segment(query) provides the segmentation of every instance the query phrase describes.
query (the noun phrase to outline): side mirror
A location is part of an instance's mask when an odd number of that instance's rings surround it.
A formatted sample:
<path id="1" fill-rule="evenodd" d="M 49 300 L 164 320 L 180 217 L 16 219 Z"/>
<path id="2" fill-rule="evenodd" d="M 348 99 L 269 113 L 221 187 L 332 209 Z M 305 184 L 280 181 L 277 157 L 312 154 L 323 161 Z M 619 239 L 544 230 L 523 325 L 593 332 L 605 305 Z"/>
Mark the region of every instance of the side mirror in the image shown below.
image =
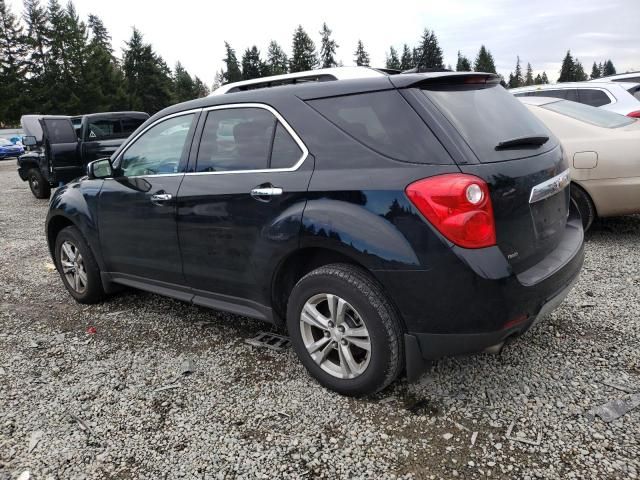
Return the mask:
<path id="1" fill-rule="evenodd" d="M 35 136 L 26 136 L 22 137 L 22 142 L 24 146 L 32 147 L 37 145 L 37 141 Z"/>
<path id="2" fill-rule="evenodd" d="M 89 179 L 100 179 L 109 178 L 113 176 L 113 172 L 109 158 L 103 158 L 90 162 L 87 166 L 87 175 Z"/>

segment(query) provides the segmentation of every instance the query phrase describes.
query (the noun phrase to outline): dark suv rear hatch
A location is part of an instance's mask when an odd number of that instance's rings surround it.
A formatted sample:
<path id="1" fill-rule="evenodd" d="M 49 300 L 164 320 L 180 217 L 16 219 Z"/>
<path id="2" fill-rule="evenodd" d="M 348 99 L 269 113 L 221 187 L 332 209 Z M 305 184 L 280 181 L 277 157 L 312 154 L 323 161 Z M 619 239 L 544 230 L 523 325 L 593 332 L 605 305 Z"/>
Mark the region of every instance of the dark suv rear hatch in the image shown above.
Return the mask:
<path id="1" fill-rule="evenodd" d="M 540 261 L 557 248 L 564 234 L 569 210 L 568 163 L 557 140 L 548 129 L 498 83 L 498 76 L 485 74 L 466 74 L 430 78 L 411 84 L 411 88 L 402 92 L 441 140 L 460 168 L 462 172 L 478 176 L 488 183 L 495 215 L 497 243 L 516 273 L 526 270 Z M 409 81 L 401 79 L 397 86 Z M 400 76 L 392 77 L 394 84 Z"/>

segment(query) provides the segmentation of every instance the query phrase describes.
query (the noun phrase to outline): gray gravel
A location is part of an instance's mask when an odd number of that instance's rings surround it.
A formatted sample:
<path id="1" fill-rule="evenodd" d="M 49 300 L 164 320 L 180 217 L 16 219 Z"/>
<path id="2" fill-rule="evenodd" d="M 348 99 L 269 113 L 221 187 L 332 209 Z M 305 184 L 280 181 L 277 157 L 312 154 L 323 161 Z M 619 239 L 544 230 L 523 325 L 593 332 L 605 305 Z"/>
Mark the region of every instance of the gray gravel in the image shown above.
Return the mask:
<path id="1" fill-rule="evenodd" d="M 47 203 L 33 198 L 26 185 L 18 180 L 13 160 L 0 163 L 0 479 L 16 478 L 28 469 L 35 479 L 222 478 L 552 478 L 637 478 L 640 474 L 640 406 L 609 423 L 588 414 L 591 409 L 614 399 L 627 399 L 640 390 L 639 320 L 640 302 L 640 217 L 628 217 L 598 222 L 588 239 L 585 267 L 579 282 L 562 307 L 522 338 L 511 343 L 500 355 L 478 355 L 438 361 L 415 385 L 401 380 L 374 399 L 352 400 L 322 389 L 307 375 L 291 351 L 277 353 L 248 346 L 243 341 L 268 327 L 252 320 L 208 310 L 134 290 L 115 296 L 102 305 L 86 307 L 73 302 L 50 263 L 43 232 Z"/>

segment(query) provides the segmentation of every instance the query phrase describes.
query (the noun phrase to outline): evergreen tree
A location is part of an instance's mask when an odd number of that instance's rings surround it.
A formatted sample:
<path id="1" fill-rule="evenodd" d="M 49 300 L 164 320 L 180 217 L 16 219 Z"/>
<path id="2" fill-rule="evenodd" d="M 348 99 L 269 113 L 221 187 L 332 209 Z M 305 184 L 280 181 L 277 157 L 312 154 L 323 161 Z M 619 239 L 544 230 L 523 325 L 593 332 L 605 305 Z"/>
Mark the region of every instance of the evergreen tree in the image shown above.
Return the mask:
<path id="1" fill-rule="evenodd" d="M 517 61 L 514 74 L 509 76 L 508 88 L 516 88 L 520 87 L 524 85 L 524 79 L 522 73 L 519 56 L 517 56 Z"/>
<path id="2" fill-rule="evenodd" d="M 600 77 L 602 77 L 603 76 L 604 66 L 602 62 L 601 61 L 598 65 L 599 73 Z"/>
<path id="3" fill-rule="evenodd" d="M 210 94 L 210 90 L 198 76 L 195 76 L 194 81 L 194 93 L 196 98 L 200 98 L 208 96 Z"/>
<path id="4" fill-rule="evenodd" d="M 574 81 L 575 77 L 575 65 L 573 57 L 571 55 L 570 51 L 567 51 L 567 53 L 563 60 L 558 80 L 558 82 L 569 82 Z"/>
<path id="5" fill-rule="evenodd" d="M 460 51 L 458 51 L 457 58 L 456 72 L 457 71 L 470 71 L 472 70 L 470 61 L 469 60 L 466 56 L 462 55 Z"/>
<path id="6" fill-rule="evenodd" d="M 616 74 L 616 70 L 614 66 L 614 65 L 610 59 L 608 59 L 604 64 L 602 70 L 602 76 L 604 77 Z"/>
<path id="7" fill-rule="evenodd" d="M 358 40 L 356 51 L 354 53 L 355 57 L 354 60 L 357 66 L 369 66 L 370 60 L 369 56 L 365 49 L 362 41 Z"/>
<path id="8" fill-rule="evenodd" d="M 314 69 L 318 63 L 314 42 L 304 30 L 300 24 L 295 31 L 293 36 L 292 55 L 290 63 L 290 72 L 296 72 L 305 71 Z"/>
<path id="9" fill-rule="evenodd" d="M 408 70 L 414 68 L 414 62 L 413 58 L 412 53 L 407 44 L 403 44 L 403 52 L 401 56 L 400 63 L 400 69 L 404 71 L 404 70 Z"/>
<path id="10" fill-rule="evenodd" d="M 25 40 L 23 29 L 17 18 L 6 5 L 4 0 L 0 0 L 0 97 L 2 101 L 0 105 L 0 125 L 17 125 L 22 114 L 25 99 L 24 95 L 25 75 L 27 68 L 27 50 L 28 46 Z"/>
<path id="11" fill-rule="evenodd" d="M 26 85 L 26 110 L 30 112 L 37 112 L 45 102 L 45 79 L 46 65 L 48 61 L 48 53 L 50 42 L 49 34 L 50 28 L 45 9 L 40 4 L 40 0 L 24 0 L 24 6 L 23 19 L 26 25 L 26 35 L 25 39 L 28 49 L 26 77 L 29 79 Z"/>
<path id="12" fill-rule="evenodd" d="M 257 46 L 253 45 L 251 48 L 247 48 L 244 53 L 242 59 L 242 79 L 247 80 L 261 77 L 264 69 Z"/>
<path id="13" fill-rule="evenodd" d="M 226 70 L 223 75 L 224 75 L 224 83 L 230 83 L 240 81 L 242 78 L 242 74 L 236 55 L 235 50 L 231 47 L 229 43 L 224 41 L 226 54 L 223 60 L 226 66 Z"/>
<path id="14" fill-rule="evenodd" d="M 214 82 L 212 86 L 211 91 L 214 91 L 224 84 L 224 72 L 222 69 L 218 72 L 217 72 L 214 78 Z"/>
<path id="15" fill-rule="evenodd" d="M 526 73 L 524 81 L 524 85 L 529 86 L 534 84 L 534 80 L 531 63 L 527 63 L 527 66 Z"/>
<path id="16" fill-rule="evenodd" d="M 101 20 L 96 15 L 89 15 L 88 22 L 90 34 L 90 41 L 86 47 L 85 64 L 82 70 L 82 82 L 84 86 L 81 97 L 82 113 L 90 112 L 114 110 L 124 110 L 127 106 L 127 100 L 123 73 L 112 51 L 111 40 L 107 30 Z"/>
<path id="17" fill-rule="evenodd" d="M 573 81 L 586 81 L 587 79 L 588 78 L 580 61 L 576 58 L 574 62 L 574 77 Z"/>
<path id="18" fill-rule="evenodd" d="M 594 60 L 592 67 L 592 71 L 590 77 L 591 80 L 601 78 L 601 70 L 598 66 Z"/>
<path id="19" fill-rule="evenodd" d="M 543 71 L 541 78 L 542 84 L 549 84 L 549 81 L 547 75 L 545 71 Z"/>
<path id="20" fill-rule="evenodd" d="M 321 38 L 320 61 L 321 68 L 330 68 L 338 66 L 335 58 L 336 50 L 339 46 L 331 37 L 332 30 L 331 32 L 325 21 L 320 32 Z"/>
<path id="21" fill-rule="evenodd" d="M 280 75 L 288 72 L 288 63 L 289 63 L 287 55 L 277 42 L 271 40 L 267 52 L 267 59 L 266 64 L 268 72 L 268 75 Z"/>
<path id="22" fill-rule="evenodd" d="M 401 62 L 398 56 L 398 54 L 396 50 L 393 46 L 391 46 L 389 52 L 386 56 L 386 68 L 393 69 L 401 69 Z"/>
<path id="23" fill-rule="evenodd" d="M 134 27 L 131 39 L 127 42 L 123 54 L 123 68 L 127 87 L 128 109 L 145 111 L 152 114 L 169 105 L 172 99 L 172 81 L 169 69 L 163 59 L 154 52 L 151 45 L 144 43 L 142 34 Z"/>
<path id="24" fill-rule="evenodd" d="M 474 71 L 479 72 L 493 73 L 497 73 L 494 60 L 492 55 L 490 51 L 486 49 L 482 44 L 474 63 Z"/>
<path id="25" fill-rule="evenodd" d="M 543 83 L 542 80 L 542 78 L 540 74 L 537 74 L 534 80 L 534 85 L 539 85 Z"/>
<path id="26" fill-rule="evenodd" d="M 444 69 L 443 54 L 434 31 L 425 29 L 422 36 L 419 48 L 416 50 L 420 57 L 416 58 L 414 55 L 414 61 L 416 62 L 416 66 L 420 69 Z"/>
<path id="27" fill-rule="evenodd" d="M 197 95 L 195 91 L 195 85 L 193 80 L 188 72 L 184 68 L 180 62 L 177 62 L 175 66 L 173 80 L 173 93 L 174 101 L 178 102 L 182 102 L 197 98 Z"/>

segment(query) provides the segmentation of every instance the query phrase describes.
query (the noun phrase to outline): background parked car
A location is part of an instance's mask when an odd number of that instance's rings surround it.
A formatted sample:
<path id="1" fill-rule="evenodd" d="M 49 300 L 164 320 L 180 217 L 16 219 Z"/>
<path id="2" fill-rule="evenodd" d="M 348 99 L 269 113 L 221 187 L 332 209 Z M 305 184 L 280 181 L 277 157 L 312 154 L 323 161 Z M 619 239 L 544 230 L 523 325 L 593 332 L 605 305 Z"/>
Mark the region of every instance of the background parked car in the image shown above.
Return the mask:
<path id="1" fill-rule="evenodd" d="M 19 144 L 14 144 L 10 139 L 0 138 L 0 159 L 12 157 L 17 157 L 24 153 L 24 148 Z"/>
<path id="2" fill-rule="evenodd" d="M 640 84 L 627 82 L 621 83 L 602 81 L 589 81 L 587 82 L 572 82 L 544 85 L 536 85 L 512 89 L 509 91 L 517 97 L 529 97 L 534 96 L 559 98 L 600 108 L 631 117 L 640 118 Z"/>
<path id="3" fill-rule="evenodd" d="M 634 72 L 630 72 L 622 74 L 618 74 L 609 76 L 594 80 L 592 81 L 602 81 L 621 82 L 625 82 L 640 83 L 640 71 L 636 71 Z"/>
<path id="4" fill-rule="evenodd" d="M 584 228 L 588 228 L 597 216 L 604 217 L 640 213 L 640 120 L 623 116 L 601 109 L 578 103 L 554 98 L 536 97 L 524 97 L 520 99 L 561 141 L 570 160 L 572 181 L 571 196 L 581 212 Z"/>

